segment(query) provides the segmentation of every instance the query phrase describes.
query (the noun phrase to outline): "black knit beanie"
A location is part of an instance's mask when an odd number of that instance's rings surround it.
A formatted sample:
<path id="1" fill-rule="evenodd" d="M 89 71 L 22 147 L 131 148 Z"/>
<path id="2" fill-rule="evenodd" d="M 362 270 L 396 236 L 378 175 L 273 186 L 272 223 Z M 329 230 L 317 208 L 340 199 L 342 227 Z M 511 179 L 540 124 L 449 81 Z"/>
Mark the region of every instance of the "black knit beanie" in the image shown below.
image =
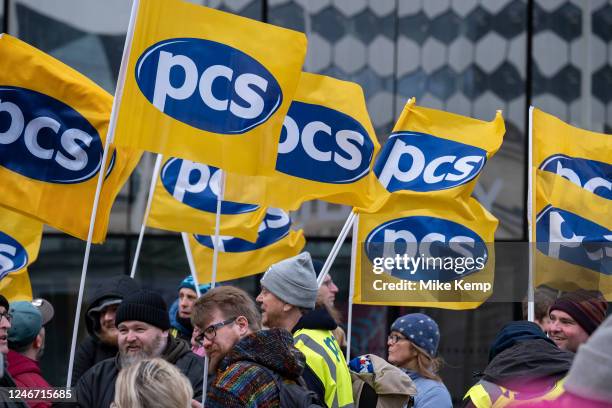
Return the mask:
<path id="1" fill-rule="evenodd" d="M 117 310 L 116 315 L 115 322 L 117 326 L 122 322 L 127 321 L 139 321 L 144 322 L 164 330 L 170 329 L 170 324 L 167 306 L 164 300 L 158 293 L 145 290 L 141 290 L 125 297 Z"/>

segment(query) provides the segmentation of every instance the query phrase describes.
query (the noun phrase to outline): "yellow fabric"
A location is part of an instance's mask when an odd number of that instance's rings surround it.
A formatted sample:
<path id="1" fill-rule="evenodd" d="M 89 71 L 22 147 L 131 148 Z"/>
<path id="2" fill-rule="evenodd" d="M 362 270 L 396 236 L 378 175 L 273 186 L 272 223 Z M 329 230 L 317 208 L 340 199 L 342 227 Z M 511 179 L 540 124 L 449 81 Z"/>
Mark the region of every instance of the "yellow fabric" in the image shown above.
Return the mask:
<path id="1" fill-rule="evenodd" d="M 37 258 L 40 246 L 43 225 L 37 220 L 27 217 L 3 207 L 0 207 L 0 292 L 9 302 L 21 300 L 32 300 L 32 290 L 27 269 Z"/>
<path id="2" fill-rule="evenodd" d="M 101 141 L 100 160 L 106 137 L 112 104 L 112 97 L 89 79 L 52 57 L 7 34 L 0 36 L 0 58 L 2 65 L 0 72 L 0 85 L 20 88 L 29 93 L 38 92 L 45 98 L 52 98 L 77 112 L 94 128 Z M 89 227 L 99 168 L 84 180 L 64 184 L 39 180 L 26 176 L 0 165 L 0 204 L 35 218 L 75 237 L 86 240 Z M 108 157 L 110 162 L 114 158 L 114 164 L 103 185 L 96 217 L 93 243 L 101 243 L 105 239 L 112 205 L 117 195 L 139 161 L 141 152 L 131 149 L 115 149 L 112 144 Z M 38 117 L 50 115 L 57 119 L 59 112 L 47 112 L 42 105 L 39 111 L 28 105 L 27 114 Z M 66 130 L 63 124 L 54 143 L 53 160 L 47 161 L 54 164 L 60 152 L 60 134 Z M 44 178 L 48 163 L 40 165 L 41 160 L 32 155 L 30 160 L 37 165 L 40 176 Z M 85 151 L 73 152 L 66 151 L 67 147 L 63 146 L 63 154 L 69 157 Z M 20 143 L 22 136 L 14 143 Z"/>
<path id="3" fill-rule="evenodd" d="M 219 170 L 210 172 L 210 167 L 175 158 L 172 158 L 164 161 L 157 181 L 147 222 L 147 226 L 172 231 L 209 235 L 214 235 L 215 231 L 216 212 L 216 196 L 207 196 L 212 212 L 199 209 L 193 203 L 189 205 L 177 198 L 191 193 L 180 190 L 177 195 L 179 181 L 173 190 L 169 190 L 162 181 L 166 170 L 175 162 L 182 168 L 185 162 L 191 168 L 196 169 L 206 167 L 209 171 L 208 175 L 203 177 L 210 181 L 204 181 L 207 186 L 205 191 L 198 191 L 192 195 L 198 197 L 201 203 L 203 193 L 210 191 L 210 184 L 214 183 L 218 192 L 219 184 L 219 177 L 214 178 L 218 182 L 212 181 L 213 177 Z M 260 206 L 252 211 L 239 214 L 220 214 L 220 234 L 244 239 L 253 242 L 257 239 L 257 230 L 265 215 L 266 209 Z M 185 178 L 189 179 L 191 173 L 199 173 L 198 169 L 188 172 Z M 194 189 L 200 190 L 201 186 L 196 185 Z M 214 199 L 214 203 L 209 201 Z"/>
<path id="4" fill-rule="evenodd" d="M 325 161 L 317 160 L 303 152 L 299 157 L 304 159 L 305 165 L 313 166 L 310 177 L 316 178 L 314 169 L 337 160 L 357 157 L 355 146 L 357 142 L 353 141 L 353 152 L 349 153 L 344 149 L 334 150 L 340 137 L 339 133 L 348 122 L 355 127 L 355 121 L 362 129 L 357 133 L 363 137 L 362 146 L 371 143 L 373 149 L 369 157 L 363 151 L 359 156 L 359 163 L 365 163 L 365 174 L 355 175 L 355 181 L 341 182 L 320 181 L 288 174 L 279 170 L 279 161 L 277 161 L 277 170 L 270 176 L 242 177 L 236 174 L 228 174 L 226 190 L 226 199 L 234 201 L 253 203 L 296 211 L 304 201 L 319 199 L 338 204 L 363 207 L 370 207 L 384 190 L 379 185 L 372 171 L 373 162 L 380 148 L 377 138 L 369 117 L 362 89 L 358 84 L 340 80 L 330 77 L 303 72 L 288 115 L 290 121 L 292 114 L 295 119 L 296 133 L 300 131 L 302 136 L 295 135 L 296 145 L 289 153 L 301 148 L 306 142 L 303 133 L 305 126 L 301 129 L 296 123 L 303 119 L 297 117 L 305 113 L 299 108 L 305 106 L 331 113 L 329 117 L 316 116 L 308 125 L 318 121 L 324 125 L 329 126 L 329 130 L 318 130 L 313 139 L 319 154 L 328 155 Z M 281 143 L 287 143 L 287 135 L 289 126 L 285 126 Z M 320 170 L 331 177 L 332 169 L 325 168 Z M 281 150 L 277 157 L 281 160 L 285 154 Z M 297 161 L 292 165 L 301 166 Z M 342 168 L 337 164 L 333 169 Z"/>
<path id="5" fill-rule="evenodd" d="M 264 272 L 274 263 L 299 254 L 305 245 L 305 241 L 302 230 L 296 231 L 290 230 L 287 223 L 290 222 L 288 215 L 279 210 L 269 209 L 259 229 L 259 235 L 256 242 L 252 243 L 231 237 L 222 237 L 221 249 L 218 253 L 217 276 L 217 281 L 222 281 L 236 279 Z M 206 236 L 208 246 L 202 244 L 195 236 L 191 235 L 189 241 L 198 274 L 198 282 L 209 282 L 213 279 L 211 274 L 213 253 L 211 236 Z M 249 249 L 238 252 L 236 247 L 245 247 Z M 197 238 L 202 239 L 202 235 Z"/>
<path id="6" fill-rule="evenodd" d="M 487 391 L 482 381 L 473 386 L 466 394 L 463 399 L 470 399 L 476 408 L 503 408 L 513 404 L 520 406 L 531 404 L 542 401 L 550 401 L 555 400 L 561 396 L 564 392 L 563 385 L 566 379 L 564 378 L 555 383 L 552 389 L 541 395 L 528 398 L 520 395 L 521 393 L 502 387 L 490 382 L 486 382 L 488 387 L 495 388 L 499 396 L 494 400 Z"/>
<path id="7" fill-rule="evenodd" d="M 178 0 L 140 0 L 127 67 L 127 73 L 120 106 L 115 140 L 118 145 L 128 145 L 174 157 L 180 157 L 243 174 L 269 174 L 273 171 L 281 126 L 290 104 L 298 81 L 306 51 L 306 39 L 304 34 Z M 278 83 L 282 92 L 282 100 L 274 113 L 257 126 L 238 134 L 222 134 L 197 128 L 163 113 L 150 102 L 140 89 L 136 77 L 142 67 L 137 65 L 139 59 L 154 51 L 153 47 L 160 42 L 174 39 L 186 39 L 190 41 L 201 39 L 231 47 L 234 53 L 245 54 L 259 63 Z M 203 71 L 196 60 L 197 76 L 202 75 Z M 195 95 L 200 90 L 195 85 Z M 235 77 L 243 73 L 236 71 Z M 197 111 L 190 116 L 198 116 Z"/>
<path id="8" fill-rule="evenodd" d="M 355 289 L 353 301 L 358 304 L 433 307 L 459 310 L 476 308 L 492 294 L 495 268 L 494 235 L 498 222 L 492 215 L 473 198 L 466 200 L 445 200 L 435 196 L 419 196 L 417 203 L 412 204 L 409 196 L 401 195 L 391 195 L 384 206 L 374 213 L 358 211 L 358 241 L 355 262 Z M 466 290 L 462 287 L 457 289 L 451 281 L 452 290 L 426 290 L 419 287 L 417 282 L 416 290 L 375 290 L 376 281 L 396 285 L 404 281 L 387 273 L 375 274 L 373 264 L 364 251 L 364 245 L 371 234 L 384 230 L 383 225 L 394 220 L 411 220 L 413 217 L 432 217 L 427 220 L 439 220 L 443 224 L 454 223 L 469 230 L 479 238 L 482 244 L 478 245 L 478 241 L 474 244 L 476 248 L 486 248 L 488 255 L 483 269 L 472 273 L 463 278 L 459 276 L 454 280 L 470 283 L 491 285 L 488 290 Z M 451 234 L 447 231 L 429 229 L 434 227 L 430 221 L 421 224 L 420 228 L 427 228 L 429 233 Z M 444 238 L 447 245 L 449 243 L 450 235 Z M 422 242 L 418 253 L 423 253 Z M 431 279 L 425 275 L 425 279 Z"/>
<path id="9" fill-rule="evenodd" d="M 477 162 L 458 164 L 476 149 L 483 152 L 486 159 L 490 159 L 502 144 L 505 127 L 503 118 L 499 110 L 492 121 L 487 122 L 443 111 L 417 106 L 415 97 L 408 101 L 395 125 L 392 133 L 378 157 L 375 170 L 382 189 L 397 194 L 415 194 L 421 196 L 437 195 L 442 197 L 466 199 L 470 196 L 485 163 L 484 157 L 480 156 Z M 423 191 L 415 188 L 414 183 L 424 184 L 424 177 L 429 173 L 429 178 L 436 178 L 449 184 L 441 188 L 434 188 L 439 182 L 431 183 L 431 187 Z M 423 154 L 424 167 L 420 169 L 413 156 L 410 160 L 400 161 L 409 154 L 405 149 L 411 150 L 418 155 Z M 435 158 L 438 163 L 433 163 L 433 158 L 428 156 L 433 152 L 423 151 L 418 143 L 432 143 L 436 142 Z M 399 178 L 404 178 L 401 189 L 391 188 L 390 183 L 398 179 L 396 172 L 404 174 Z M 448 153 L 449 146 L 460 148 L 460 152 Z M 463 170 L 471 175 L 462 180 Z M 447 180 L 459 178 L 455 183 Z M 474 169 L 468 172 L 465 167 Z M 467 148 L 472 152 L 467 153 Z M 371 211 L 376 209 L 372 206 Z"/>
<path id="10" fill-rule="evenodd" d="M 600 243 L 596 248 L 592 248 L 592 252 L 608 251 L 598 254 L 609 258 L 612 224 L 612 202 L 585 190 L 564 178 L 548 172 L 537 170 L 536 175 L 537 186 L 536 211 L 539 215 L 537 223 L 542 222 L 542 217 L 550 217 L 550 212 L 542 213 L 550 207 L 566 211 L 582 218 L 607 230 L 607 236 L 600 235 L 596 237 Z M 534 276 L 536 286 L 547 285 L 561 290 L 572 291 L 580 288 L 601 291 L 606 299 L 612 300 L 612 276 L 570 261 L 549 256 L 550 252 L 545 253 L 540 249 L 536 250 Z M 564 239 L 569 241 L 573 239 L 576 243 L 567 243 L 568 247 L 574 245 L 578 246 L 585 236 L 578 230 L 574 231 L 565 219 L 562 227 L 571 229 L 564 232 Z M 605 259 L 601 258 L 599 266 L 605 268 Z M 538 242 L 544 241 L 544 237 L 538 237 Z M 598 253 L 594 253 L 590 256 L 595 257 Z"/>
<path id="11" fill-rule="evenodd" d="M 612 275 L 605 261 L 605 257 L 609 258 L 610 244 L 612 240 L 612 210 L 610 168 L 612 164 L 612 135 L 593 132 L 574 127 L 536 108 L 532 108 L 532 160 L 531 167 L 533 182 L 530 200 L 532 204 L 530 219 L 532 227 L 531 242 L 538 242 L 535 257 L 534 271 L 535 285 L 545 284 L 557 289 L 571 291 L 580 288 L 601 291 L 608 300 L 612 300 Z M 594 261 L 587 265 L 579 260 L 579 251 Z M 592 242 L 591 247 L 581 245 L 582 242 Z M 541 227 L 548 224 L 549 230 Z M 553 241 L 553 244 L 542 244 Z"/>
<path id="12" fill-rule="evenodd" d="M 325 404 L 329 407 L 341 407 L 352 406 L 353 402 L 352 382 L 349 370 L 339 345 L 331 332 L 327 330 L 300 329 L 294 333 L 295 347 L 305 355 L 306 359 L 306 363 L 319 379 L 323 385 L 325 390 Z M 334 379 L 332 374 L 332 370 L 328 363 L 329 362 L 333 363 L 336 375 Z M 303 335 L 318 345 L 314 347 L 307 341 L 305 341 Z M 321 355 L 319 351 L 323 351 L 326 355 Z"/>

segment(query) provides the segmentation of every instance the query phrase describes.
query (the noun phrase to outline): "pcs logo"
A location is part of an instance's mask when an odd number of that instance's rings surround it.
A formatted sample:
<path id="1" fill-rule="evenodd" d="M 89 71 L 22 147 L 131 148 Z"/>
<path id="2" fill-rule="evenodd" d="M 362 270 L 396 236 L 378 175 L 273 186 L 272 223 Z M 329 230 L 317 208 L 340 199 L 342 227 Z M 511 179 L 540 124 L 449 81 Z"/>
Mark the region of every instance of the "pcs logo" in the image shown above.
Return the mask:
<path id="1" fill-rule="evenodd" d="M 543 209 L 537 217 L 536 224 L 537 249 L 541 252 L 550 257 L 559 259 L 575 265 L 582 266 L 612 277 L 612 231 L 578 215 L 549 205 Z"/>
<path id="2" fill-rule="evenodd" d="M 557 175 L 563 177 L 582 188 L 606 199 L 612 199 L 612 165 L 607 163 L 580 158 L 575 158 L 563 155 L 553 155 L 545 160 L 540 166 L 540 169 Z"/>
<path id="3" fill-rule="evenodd" d="M 443 190 L 453 188 L 467 183 L 477 177 L 486 162 L 486 151 L 477 147 L 425 134 L 414 132 L 393 133 L 384 147 L 375 164 L 374 171 L 382 185 L 390 192 L 405 190 L 424 192 Z"/>
<path id="4" fill-rule="evenodd" d="M 103 151 L 101 140 L 95 128 L 78 112 L 64 103 L 47 95 L 28 89 L 16 87 L 0 87 L 0 165 L 29 178 L 50 183 L 65 184 L 79 183 L 90 179 L 96 175 L 101 166 Z M 112 164 L 116 156 L 113 154 Z"/>
<path id="5" fill-rule="evenodd" d="M 196 209 L 207 212 L 216 213 L 218 194 L 219 194 L 221 173 L 218 168 L 178 158 L 171 158 L 164 165 L 161 172 L 161 180 L 164 187 L 176 200 Z M 256 211 L 259 207 L 258 205 L 246 204 L 227 201 L 222 201 L 221 206 L 221 214 L 241 214 Z"/>
<path id="6" fill-rule="evenodd" d="M 10 236 L 0 231 L 0 280 L 10 273 L 24 268 L 28 262 L 28 258 L 26 250 L 24 249 L 22 245 Z"/>
<path id="7" fill-rule="evenodd" d="M 282 102 L 282 90 L 273 75 L 259 62 L 241 51 L 221 43 L 197 38 L 177 38 L 163 41 L 152 45 L 138 58 L 135 75 L 137 83 L 142 93 L 158 110 L 177 120 L 199 129 L 220 134 L 242 134 L 264 122 L 279 108 Z"/>
<path id="8" fill-rule="evenodd" d="M 268 208 L 264 220 L 260 225 L 256 242 L 252 242 L 229 236 L 220 236 L 220 243 L 219 252 L 236 253 L 254 251 L 271 245 L 279 241 L 288 235 L 290 231 L 291 221 L 289 215 L 280 209 L 274 208 Z M 194 235 L 197 242 L 211 249 L 214 249 L 213 242 L 213 237 L 208 235 Z"/>
<path id="9" fill-rule="evenodd" d="M 276 170 L 289 175 L 320 182 L 339 184 L 352 183 L 362 178 L 368 173 L 374 150 L 374 146 L 366 131 L 360 123 L 351 117 L 341 112 L 322 106 L 295 101 L 291 105 L 289 111 L 284 121 L 278 151 Z"/>
<path id="10" fill-rule="evenodd" d="M 369 260 L 376 266 L 375 259 L 392 258 L 407 258 L 402 267 L 385 268 L 391 275 L 397 278 L 411 281 L 426 280 L 452 281 L 466 276 L 483 268 L 488 258 L 488 250 L 481 237 L 476 233 L 465 226 L 455 222 L 440 218 L 427 216 L 411 216 L 388 221 L 372 230 L 365 239 L 365 252 Z M 475 260 L 472 264 L 468 259 Z"/>

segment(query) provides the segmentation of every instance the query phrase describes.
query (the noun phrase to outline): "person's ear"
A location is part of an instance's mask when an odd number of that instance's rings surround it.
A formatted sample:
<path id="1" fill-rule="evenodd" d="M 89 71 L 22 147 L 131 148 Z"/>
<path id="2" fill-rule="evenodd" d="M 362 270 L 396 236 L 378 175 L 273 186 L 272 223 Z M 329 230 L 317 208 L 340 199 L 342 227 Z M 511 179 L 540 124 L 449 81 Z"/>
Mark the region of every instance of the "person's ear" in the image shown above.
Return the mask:
<path id="1" fill-rule="evenodd" d="M 283 306 L 283 312 L 290 312 L 294 307 L 294 306 L 287 303 L 284 303 Z"/>
<path id="2" fill-rule="evenodd" d="M 42 348 L 43 344 L 43 336 L 40 334 L 38 334 L 35 338 L 33 343 L 34 343 L 33 345 L 35 349 L 39 349 Z"/>
<path id="3" fill-rule="evenodd" d="M 248 332 L 249 328 L 249 323 L 246 317 L 244 316 L 239 316 L 235 321 L 235 323 L 239 330 L 240 336 L 244 335 Z"/>

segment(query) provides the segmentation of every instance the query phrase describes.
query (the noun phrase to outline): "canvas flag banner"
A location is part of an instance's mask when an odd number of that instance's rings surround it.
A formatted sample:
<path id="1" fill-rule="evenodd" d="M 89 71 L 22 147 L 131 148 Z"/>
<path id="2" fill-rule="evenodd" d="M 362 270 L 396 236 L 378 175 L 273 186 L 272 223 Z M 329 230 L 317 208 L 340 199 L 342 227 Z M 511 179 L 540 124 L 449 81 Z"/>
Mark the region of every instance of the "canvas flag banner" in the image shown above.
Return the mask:
<path id="1" fill-rule="evenodd" d="M 102 165 L 103 150 L 112 106 L 112 97 L 89 79 L 52 57 L 11 36 L 2 33 L 0 37 L 0 59 L 4 66 L 0 73 L 0 204 L 35 218 L 60 230 L 83 240 L 87 239 L 98 174 Z M 95 224 L 93 243 L 100 243 L 105 239 L 111 208 L 117 195 L 139 161 L 141 152 L 131 149 L 119 149 L 111 146 Z"/>
<path id="2" fill-rule="evenodd" d="M 220 190 L 221 178 L 221 171 L 217 168 L 183 159 L 175 158 L 169 158 L 164 162 L 159 176 L 156 185 L 147 222 L 147 226 L 161 229 L 205 235 L 214 235 L 218 195 Z M 220 235 L 231 236 L 253 242 L 257 241 L 258 229 L 266 213 L 266 209 L 258 205 L 235 202 L 224 200 L 221 204 Z"/>
<path id="3" fill-rule="evenodd" d="M 490 123 L 463 116 L 433 109 L 416 106 L 416 102 L 413 97 L 405 106 L 389 138 L 383 147 L 374 167 L 374 171 L 384 189 L 389 193 L 407 193 L 425 196 L 433 194 L 450 198 L 460 197 L 466 199 L 470 196 L 477 180 L 486 162 L 501 146 L 505 129 L 504 121 L 500 111 Z"/>
<path id="4" fill-rule="evenodd" d="M 574 182 L 546 171 L 537 170 L 536 179 L 537 190 L 535 231 L 536 235 L 535 269 L 534 267 L 535 286 L 545 285 L 561 290 L 570 291 L 579 289 L 600 290 L 607 300 L 612 300 L 612 201 L 577 186 Z"/>
<path id="5" fill-rule="evenodd" d="M 163 154 L 168 157 L 178 157 L 243 174 L 268 174 L 273 171 L 281 127 L 297 86 L 306 51 L 306 38 L 304 34 L 201 6 L 177 0 L 140 0 L 135 21 L 135 27 L 127 64 L 127 74 L 121 95 L 115 138 L 116 144 L 136 147 Z"/>
<path id="6" fill-rule="evenodd" d="M 392 195 L 376 213 L 358 211 L 357 242 L 355 273 L 355 289 L 353 301 L 358 304 L 434 307 L 459 310 L 476 308 L 492 295 L 494 277 L 495 257 L 493 245 L 495 232 L 498 221 L 472 197 L 466 201 L 445 199 L 424 195 L 420 197 L 418 208 L 407 208 L 405 195 Z"/>
<path id="7" fill-rule="evenodd" d="M 222 236 L 218 256 L 218 264 L 217 281 L 223 281 L 240 278 L 264 272 L 273 264 L 279 261 L 296 255 L 301 252 L 305 244 L 305 240 L 302 230 L 296 231 L 291 230 L 291 221 L 288 214 L 279 209 L 269 208 L 265 218 L 260 227 L 258 238 L 254 243 L 232 237 Z M 212 277 L 210 267 L 213 255 L 213 237 L 205 235 L 191 235 L 190 244 L 198 275 L 198 281 L 203 282 L 210 282 Z"/>
<path id="8" fill-rule="evenodd" d="M 532 240 L 536 243 L 534 277 L 536 286 L 544 284 L 562 290 L 575 290 L 579 288 L 601 291 L 609 301 L 612 297 L 612 190 L 612 135 L 593 132 L 571 126 L 553 116 L 532 107 L 531 111 L 532 135 L 532 162 L 531 169 L 534 182 L 530 197 L 533 208 L 531 212 Z"/>
<path id="9" fill-rule="evenodd" d="M 40 246 L 43 226 L 41 222 L 0 206 L 0 293 L 10 301 L 27 300 L 32 300 L 32 292 L 27 269 L 37 258 Z"/>
<path id="10" fill-rule="evenodd" d="M 303 72 L 296 92 L 282 127 L 276 160 L 276 170 L 272 176 L 243 177 L 229 173 L 227 177 L 226 198 L 296 211 L 304 201 L 319 199 L 338 204 L 368 207 L 379 197 L 381 189 L 372 171 L 373 160 L 380 148 L 367 109 L 363 91 L 358 84 L 320 75 Z"/>

